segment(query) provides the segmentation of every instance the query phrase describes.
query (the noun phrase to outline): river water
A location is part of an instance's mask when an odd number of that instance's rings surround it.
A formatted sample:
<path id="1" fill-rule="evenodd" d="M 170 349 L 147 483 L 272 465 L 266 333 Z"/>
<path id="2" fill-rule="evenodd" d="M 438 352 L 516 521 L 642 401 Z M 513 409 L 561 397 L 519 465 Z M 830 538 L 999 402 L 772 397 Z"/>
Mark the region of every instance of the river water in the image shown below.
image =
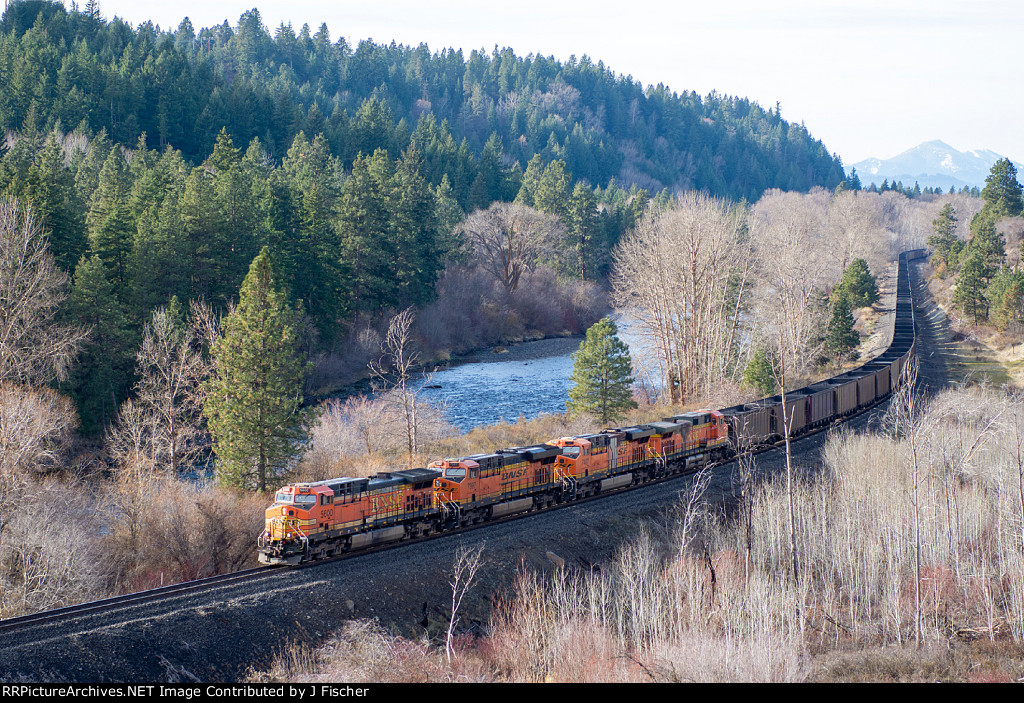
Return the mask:
<path id="1" fill-rule="evenodd" d="M 449 421 L 463 432 L 480 425 L 494 424 L 503 420 L 515 421 L 520 415 L 531 419 L 543 413 L 561 413 L 565 411 L 573 363 L 570 354 L 578 349 L 582 337 L 539 340 L 508 347 L 506 353 L 482 352 L 420 379 L 418 385 L 422 390 L 421 398 L 444 410 Z"/>
<path id="2" fill-rule="evenodd" d="M 573 364 L 571 354 L 577 350 L 583 337 L 572 337 L 547 339 L 508 346 L 504 353 L 483 352 L 461 360 L 456 364 L 433 373 L 418 382 L 422 398 L 444 410 L 449 422 L 462 431 L 504 420 L 514 421 L 521 415 L 529 420 L 543 413 L 565 413 Z M 628 344 L 633 352 L 644 345 L 632 334 L 631 324 L 618 318 L 619 337 Z"/>

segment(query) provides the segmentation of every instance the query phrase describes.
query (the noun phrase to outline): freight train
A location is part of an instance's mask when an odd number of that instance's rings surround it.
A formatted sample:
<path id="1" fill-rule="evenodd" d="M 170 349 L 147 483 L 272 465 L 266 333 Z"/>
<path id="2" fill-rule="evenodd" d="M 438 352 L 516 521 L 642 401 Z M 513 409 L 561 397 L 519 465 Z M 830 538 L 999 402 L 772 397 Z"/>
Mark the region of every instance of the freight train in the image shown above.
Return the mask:
<path id="1" fill-rule="evenodd" d="M 854 370 L 785 394 L 785 413 L 781 395 L 723 409 L 691 412 L 636 426 L 611 428 L 589 434 L 555 439 L 547 443 L 431 462 L 428 467 L 383 473 L 367 478 L 340 478 L 285 486 L 276 492 L 274 503 L 266 510 L 265 530 L 258 541 L 260 563 L 294 565 L 385 543 L 412 539 L 520 513 L 525 513 L 677 474 L 691 472 L 742 453 L 769 446 L 784 438 L 786 424 L 792 438 L 849 417 L 889 397 L 902 380 L 915 348 L 915 322 L 909 274 L 909 260 L 924 256 L 924 249 L 901 253 L 899 259 L 894 333 L 890 346 L 882 354 Z"/>

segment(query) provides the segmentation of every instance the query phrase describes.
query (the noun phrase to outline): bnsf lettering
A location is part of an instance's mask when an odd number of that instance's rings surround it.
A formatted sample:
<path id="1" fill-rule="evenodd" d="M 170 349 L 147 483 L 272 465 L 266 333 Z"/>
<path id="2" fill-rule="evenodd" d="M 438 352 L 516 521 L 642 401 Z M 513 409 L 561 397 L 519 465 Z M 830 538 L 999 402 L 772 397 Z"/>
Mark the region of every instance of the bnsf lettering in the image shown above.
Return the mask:
<path id="1" fill-rule="evenodd" d="M 397 510 L 400 506 L 400 496 L 397 492 L 388 494 L 370 497 L 370 504 L 373 512 L 383 512 Z"/>
<path id="2" fill-rule="evenodd" d="M 529 467 L 525 467 L 523 468 L 515 469 L 501 473 L 501 479 L 503 482 L 512 481 L 526 476 L 529 472 Z"/>

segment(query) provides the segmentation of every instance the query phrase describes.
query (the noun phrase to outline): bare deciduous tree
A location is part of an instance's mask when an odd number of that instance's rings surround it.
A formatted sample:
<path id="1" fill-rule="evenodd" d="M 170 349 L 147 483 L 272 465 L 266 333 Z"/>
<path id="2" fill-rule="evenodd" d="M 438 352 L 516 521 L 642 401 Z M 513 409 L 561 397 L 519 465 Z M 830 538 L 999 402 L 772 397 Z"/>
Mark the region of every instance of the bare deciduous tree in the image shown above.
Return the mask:
<path id="1" fill-rule="evenodd" d="M 738 290 L 738 297 L 743 295 L 750 260 L 738 239 L 738 217 L 736 211 L 720 201 L 699 193 L 688 193 L 679 197 L 674 207 L 666 212 L 650 212 L 620 243 L 614 254 L 613 299 L 617 308 L 635 319 L 639 331 L 656 351 L 661 374 L 672 401 L 677 402 L 689 397 L 707 397 L 710 386 L 723 368 L 734 330 L 728 320 L 738 309 L 740 300 L 730 300 L 726 294 L 730 275 L 739 270 L 743 283 Z"/>
<path id="2" fill-rule="evenodd" d="M 798 194 L 773 191 L 765 195 L 754 207 L 751 216 L 751 233 L 762 274 L 756 313 L 761 337 L 773 352 L 770 356 L 773 374 L 780 391 L 786 461 L 786 478 L 792 575 L 795 585 L 800 583 L 799 554 L 797 540 L 791 442 L 792 418 L 786 395 L 790 375 L 798 376 L 811 366 L 817 350 L 816 332 L 823 327 L 822 316 L 813 303 L 836 274 L 828 274 L 836 266 L 823 240 L 825 210 L 821 203 Z"/>
<path id="3" fill-rule="evenodd" d="M 825 227 L 825 233 L 839 276 L 855 258 L 861 258 L 868 262 L 870 269 L 875 272 L 881 272 L 893 258 L 894 233 L 886 229 L 880 219 L 880 203 L 877 195 L 855 191 L 843 191 L 832 198 L 828 204 Z"/>
<path id="4" fill-rule="evenodd" d="M 753 549 L 753 511 L 754 501 L 752 497 L 754 476 L 756 472 L 756 457 L 752 449 L 748 445 L 736 454 L 735 467 L 738 473 L 739 487 L 739 499 L 742 512 L 741 522 L 744 528 L 744 584 L 749 585 L 751 570 L 751 561 Z M 744 427 L 740 433 L 744 437 L 748 428 Z"/>
<path id="5" fill-rule="evenodd" d="M 58 323 L 58 313 L 69 292 L 68 276 L 54 264 L 42 225 L 30 208 L 13 198 L 0 198 L 0 379 L 33 385 L 43 385 L 55 379 L 64 380 L 87 333 L 85 329 Z"/>
<path id="6" fill-rule="evenodd" d="M 392 409 L 392 415 L 402 418 L 407 448 L 407 458 L 411 463 L 419 448 L 420 415 L 423 403 L 419 399 L 419 390 L 413 387 L 413 379 L 420 355 L 414 348 L 412 326 L 415 316 L 410 308 L 392 318 L 385 338 L 381 343 L 382 357 L 368 366 L 377 380 L 374 388 L 382 393 L 382 397 Z"/>
<path id="7" fill-rule="evenodd" d="M 392 396 L 405 423 L 408 458 L 410 462 L 418 449 L 417 434 L 417 393 L 410 387 L 413 371 L 419 359 L 419 354 L 414 350 L 411 329 L 415 316 L 411 307 L 394 317 L 391 321 L 386 335 L 381 344 L 382 358 L 370 364 L 370 370 L 378 380 L 381 390 L 393 389 Z"/>
<path id="8" fill-rule="evenodd" d="M 19 498 L 21 482 L 31 473 L 38 473 L 62 467 L 63 458 L 73 439 L 78 420 L 73 404 L 69 399 L 48 388 L 30 388 L 11 383 L 0 383 L 0 511 L 6 512 L 7 505 Z"/>
<path id="9" fill-rule="evenodd" d="M 458 621 L 458 612 L 465 596 L 472 587 L 474 579 L 482 564 L 483 545 L 472 550 L 462 545 L 457 551 L 453 568 L 449 575 L 449 583 L 452 594 L 451 610 L 449 622 L 446 634 L 446 653 L 448 662 L 451 663 L 453 648 L 454 631 Z"/>
<path id="10" fill-rule="evenodd" d="M 562 239 L 562 227 L 557 218 L 518 203 L 496 202 L 486 209 L 475 211 L 459 226 L 463 235 L 470 244 L 479 263 L 500 282 L 508 293 L 515 292 L 524 273 L 531 270 L 553 251 L 554 243 Z"/>
<path id="11" fill-rule="evenodd" d="M 913 357 L 908 363 L 899 386 L 893 396 L 886 411 L 885 421 L 897 438 L 903 438 L 909 443 L 912 464 L 911 499 L 913 529 L 915 577 L 915 642 L 919 649 L 922 643 L 922 605 L 921 582 L 922 575 L 920 513 L 920 464 L 918 455 L 923 427 L 921 415 L 923 402 L 917 387 L 918 365 L 917 359 Z"/>
<path id="12" fill-rule="evenodd" d="M 825 210 L 812 200 L 795 193 L 771 191 L 754 206 L 751 213 L 751 234 L 761 275 L 756 297 L 755 316 L 759 334 L 775 350 L 786 371 L 795 376 L 805 372 L 814 359 L 817 333 L 822 327 L 821 314 L 814 304 L 815 299 L 840 277 L 841 271 L 824 235 Z"/>
<path id="13" fill-rule="evenodd" d="M 154 311 L 145 329 L 143 341 L 136 356 L 139 376 L 134 401 L 127 401 L 122 408 L 117 425 L 111 430 L 109 441 L 112 452 L 123 462 L 133 463 L 136 471 L 141 469 L 140 462 L 151 468 L 169 469 L 173 474 L 187 461 L 203 451 L 203 443 L 198 440 L 202 433 L 203 382 L 210 373 L 210 364 L 203 354 L 202 346 L 214 328 L 212 314 L 203 306 L 193 305 L 193 313 L 188 324 L 181 320 L 176 309 L 162 307 Z"/>
<path id="14" fill-rule="evenodd" d="M 310 453 L 327 452 L 338 455 L 355 450 L 369 455 L 382 452 L 391 447 L 387 437 L 391 434 L 385 424 L 386 409 L 383 401 L 365 396 L 350 397 L 344 402 L 336 400 L 329 401 L 325 404 L 316 424 L 311 431 L 311 448 Z"/>
<path id="15" fill-rule="evenodd" d="M 0 544 L 0 619 L 69 605 L 102 596 L 102 573 L 103 556 L 93 539 L 99 528 L 94 511 L 86 498 L 88 492 L 73 484 L 39 484 L 25 482 L 19 492 L 19 509 L 4 512 L 4 537 Z"/>

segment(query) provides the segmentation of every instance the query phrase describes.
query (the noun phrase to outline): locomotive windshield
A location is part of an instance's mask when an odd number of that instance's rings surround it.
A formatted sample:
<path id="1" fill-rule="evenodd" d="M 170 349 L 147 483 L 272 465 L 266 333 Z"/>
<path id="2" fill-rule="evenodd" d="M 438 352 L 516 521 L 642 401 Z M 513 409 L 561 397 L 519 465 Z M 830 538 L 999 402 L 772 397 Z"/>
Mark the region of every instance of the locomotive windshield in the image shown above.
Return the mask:
<path id="1" fill-rule="evenodd" d="M 463 479 L 466 475 L 466 469 L 457 467 L 451 467 L 446 469 L 445 467 L 443 477 L 449 479 Z"/>
<path id="2" fill-rule="evenodd" d="M 283 492 L 278 492 L 275 497 L 275 502 L 279 503 L 305 505 L 311 505 L 315 504 L 317 500 L 315 495 L 303 494 L 305 495 L 295 495 Z"/>

